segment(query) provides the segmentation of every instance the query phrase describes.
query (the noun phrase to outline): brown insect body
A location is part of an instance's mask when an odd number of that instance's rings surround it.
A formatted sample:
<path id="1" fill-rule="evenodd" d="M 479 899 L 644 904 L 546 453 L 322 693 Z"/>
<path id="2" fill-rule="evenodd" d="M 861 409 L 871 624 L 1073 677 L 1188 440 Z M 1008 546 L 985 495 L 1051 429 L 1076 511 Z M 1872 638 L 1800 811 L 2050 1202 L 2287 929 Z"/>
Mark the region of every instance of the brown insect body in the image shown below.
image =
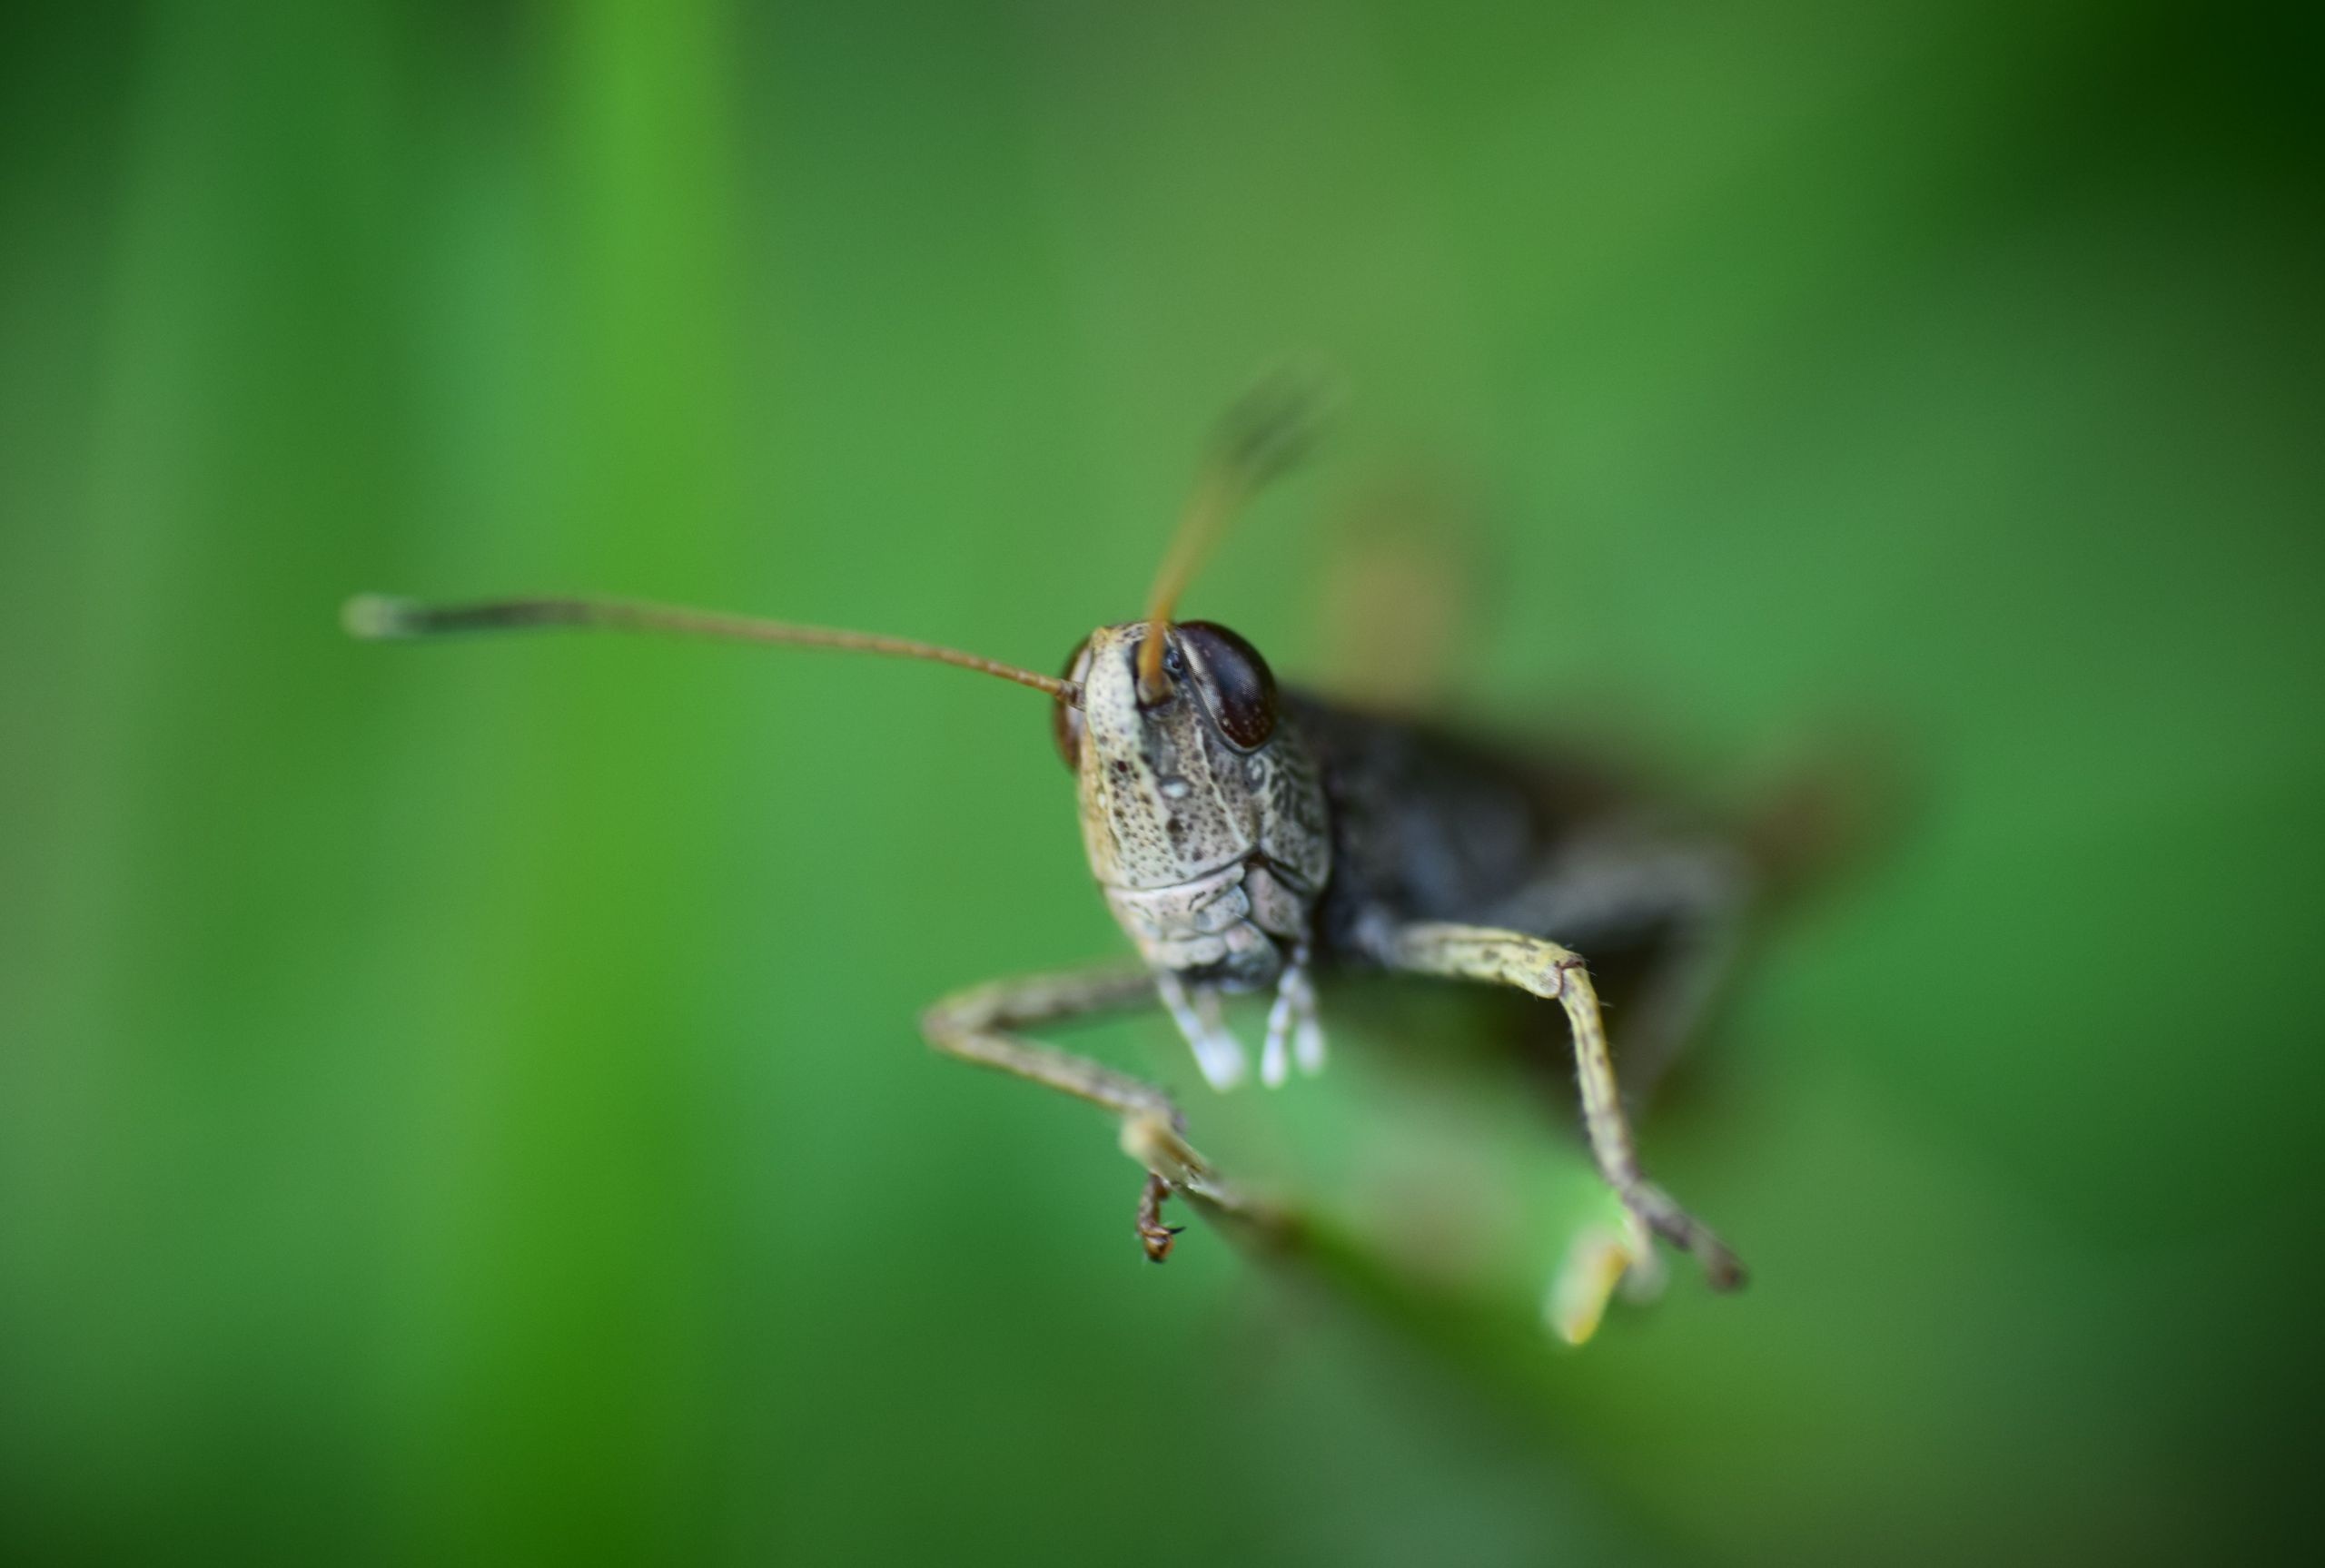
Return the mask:
<path id="1" fill-rule="evenodd" d="M 1742 859 L 1711 840 L 1683 833 L 1670 818 L 1599 771 L 1546 755 L 1500 748 L 1432 725 L 1290 694 L 1285 704 L 1321 781 L 1330 816 L 1335 873 L 1318 908 L 1316 941 L 1320 963 L 1369 966 L 1381 949 L 1384 932 L 1416 921 L 1486 920 L 1519 913 L 1563 875 L 1580 881 L 1651 855 L 1677 855 L 1739 880 L 1747 874 Z M 1609 906 L 1583 922 L 1594 932 L 1629 939 L 1654 922 L 1651 911 L 1619 911 Z M 1722 896 L 1741 900 L 1740 881 Z M 1578 942 L 1590 932 L 1568 929 Z"/>
<path id="2" fill-rule="evenodd" d="M 1673 952 L 1652 1005 L 1625 1013 L 1634 1089 L 1684 1037 L 1721 971 L 1752 876 L 1744 857 L 1722 843 L 1651 829 L 1615 794 L 1552 766 L 1493 752 L 1421 726 L 1281 691 L 1259 651 L 1222 626 L 1171 618 L 1173 602 L 1236 501 L 1291 460 L 1312 409 L 1277 389 L 1234 410 L 1145 617 L 1093 630 L 1059 679 L 925 643 L 619 600 L 527 598 L 440 607 L 361 596 L 345 608 L 349 631 L 370 639 L 547 626 L 602 626 L 879 653 L 967 667 L 1042 690 L 1052 698 L 1058 745 L 1075 772 L 1083 843 L 1093 875 L 1141 964 L 987 984 L 944 1000 L 923 1015 L 923 1031 L 940 1050 L 1084 1099 L 1119 1119 L 1123 1147 L 1147 1169 L 1136 1228 L 1150 1258 L 1163 1258 L 1176 1232 L 1161 1222 L 1162 1201 L 1183 1189 L 1225 1204 L 1229 1190 L 1185 1139 L 1183 1118 L 1160 1089 L 1028 1037 L 1024 1031 L 1159 998 L 1214 1089 L 1234 1088 L 1250 1066 L 1222 1013 L 1222 994 L 1273 990 L 1259 1075 L 1271 1087 L 1325 1065 L 1316 974 L 1365 969 L 1479 982 L 1558 1002 L 1566 1018 L 1591 1148 L 1626 1216 L 1620 1234 L 1592 1230 L 1570 1248 L 1551 1291 L 1549 1318 L 1568 1339 L 1587 1338 L 1618 1278 L 1655 1276 L 1649 1234 L 1700 1254 L 1716 1287 L 1739 1283 L 1743 1271 L 1725 1247 L 1643 1175 L 1619 1096 L 1596 990 L 1573 942 L 1625 945 L 1651 929 Z"/>
<path id="3" fill-rule="evenodd" d="M 1148 626 L 1136 622 L 1101 628 L 1076 651 L 1066 675 L 1083 693 L 1081 709 L 1061 708 L 1061 744 L 1077 774 L 1083 839 L 1093 873 L 1127 935 L 1151 965 L 1187 984 L 1236 994 L 1271 987 L 1302 951 L 1317 971 L 1382 967 L 1391 932 L 1418 921 L 1484 920 L 1543 902 L 1545 882 L 1563 870 L 1576 889 L 1598 868 L 1618 877 L 1641 856 L 1684 857 L 1725 902 L 1741 902 L 1749 873 L 1742 857 L 1708 840 L 1684 838 L 1652 822 L 1632 796 L 1589 770 L 1488 746 L 1430 725 L 1274 687 L 1271 672 L 1247 641 L 1207 622 L 1172 626 L 1168 669 L 1182 678 L 1162 702 L 1139 699 L 1132 676 Z M 1211 685 L 1222 656 L 1241 661 L 1264 690 L 1273 728 L 1249 746 L 1223 734 Z M 1603 899 L 1586 924 L 1628 947 L 1663 911 Z M 1212 643 L 1210 661 L 1182 657 L 1181 639 Z"/>

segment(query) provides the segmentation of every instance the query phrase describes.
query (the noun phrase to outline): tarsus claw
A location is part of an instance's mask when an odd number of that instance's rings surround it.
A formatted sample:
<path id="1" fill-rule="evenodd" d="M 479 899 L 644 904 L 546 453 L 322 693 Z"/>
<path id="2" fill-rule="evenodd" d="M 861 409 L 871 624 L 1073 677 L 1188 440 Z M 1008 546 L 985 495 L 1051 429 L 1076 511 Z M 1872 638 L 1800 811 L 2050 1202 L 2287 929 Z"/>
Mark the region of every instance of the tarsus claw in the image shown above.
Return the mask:
<path id="1" fill-rule="evenodd" d="M 1137 1211 L 1135 1228 L 1149 1261 L 1163 1263 L 1172 1249 L 1174 1238 L 1184 1228 L 1166 1225 L 1162 1220 L 1162 1208 L 1172 1188 L 1160 1175 L 1149 1174 L 1142 1191 Z"/>

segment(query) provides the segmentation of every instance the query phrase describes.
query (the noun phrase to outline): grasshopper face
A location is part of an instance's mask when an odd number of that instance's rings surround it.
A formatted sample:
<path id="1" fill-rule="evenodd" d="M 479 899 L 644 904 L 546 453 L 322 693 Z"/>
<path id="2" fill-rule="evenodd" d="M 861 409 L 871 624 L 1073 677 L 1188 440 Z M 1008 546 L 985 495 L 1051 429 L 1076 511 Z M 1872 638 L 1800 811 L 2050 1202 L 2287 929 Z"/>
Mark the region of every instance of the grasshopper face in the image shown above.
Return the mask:
<path id="1" fill-rule="evenodd" d="M 1330 832 L 1321 782 L 1291 715 L 1280 711 L 1273 677 L 1257 651 L 1230 630 L 1204 621 L 1167 625 L 1158 683 L 1143 688 L 1138 665 L 1150 622 L 1102 626 L 1075 652 L 1067 676 L 1080 689 L 1082 705 L 1056 707 L 1058 744 L 1078 775 L 1081 824 L 1091 867 L 1119 922 L 1153 968 L 1240 991 L 1272 985 L 1310 931 L 1310 914 L 1330 872 Z"/>

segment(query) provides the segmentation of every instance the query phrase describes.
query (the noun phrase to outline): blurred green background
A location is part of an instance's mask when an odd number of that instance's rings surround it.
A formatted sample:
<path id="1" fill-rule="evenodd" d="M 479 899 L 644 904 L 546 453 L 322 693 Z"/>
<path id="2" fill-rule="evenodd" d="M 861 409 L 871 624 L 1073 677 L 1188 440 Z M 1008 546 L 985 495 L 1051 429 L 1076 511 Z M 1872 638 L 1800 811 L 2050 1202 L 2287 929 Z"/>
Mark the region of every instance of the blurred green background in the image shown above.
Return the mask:
<path id="1" fill-rule="evenodd" d="M 10 9 L 0 33 L 0 1549 L 13 1562 L 1657 1563 L 2253 1560 L 2310 1484 L 2320 1386 L 2312 1314 L 2318 1117 L 2325 344 L 2314 22 L 2132 5 L 793 5 L 178 3 Z M 1717 795 L 1843 716 L 1897 735 L 1919 807 L 1892 852 L 1790 921 L 1763 952 L 1649 1158 L 1756 1266 L 1748 1294 L 1715 1300 L 1690 1273 L 1577 1354 L 1537 1343 L 1530 1295 L 1593 1193 L 1572 1133 L 1500 1085 L 1413 1075 L 1343 1011 L 1336 1071 L 1271 1098 L 1192 1099 L 1198 1133 L 1257 1181 L 1464 1254 L 1473 1316 L 1429 1334 L 1254 1264 L 1202 1226 L 1156 1270 L 1128 1235 L 1135 1174 L 1087 1112 L 931 1057 L 913 1018 L 948 987 L 1121 950 L 1089 883 L 1038 701 L 955 673 L 787 653 L 579 637 L 382 649 L 339 636 L 346 594 L 611 590 L 936 638 L 1047 669 L 1094 623 L 1133 614 L 1211 418 L 1284 351 L 1325 356 L 1351 394 L 1328 451 L 1230 540 L 1189 605 L 1247 631 L 1290 676 L 1326 679 L 1345 518 L 1434 494 L 1494 583 L 1449 653 L 1459 712 L 1522 734 L 1635 735 L 1680 784 Z M 1087 1038 L 1185 1088 L 1184 1049 L 1143 1021 Z"/>

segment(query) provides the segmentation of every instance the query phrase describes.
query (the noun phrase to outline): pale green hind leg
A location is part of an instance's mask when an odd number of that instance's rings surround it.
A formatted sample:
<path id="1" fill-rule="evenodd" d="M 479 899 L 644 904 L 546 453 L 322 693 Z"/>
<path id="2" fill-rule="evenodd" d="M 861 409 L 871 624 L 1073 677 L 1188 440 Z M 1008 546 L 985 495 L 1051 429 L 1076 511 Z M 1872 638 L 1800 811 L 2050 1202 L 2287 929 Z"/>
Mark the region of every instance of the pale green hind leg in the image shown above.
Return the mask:
<path id="1" fill-rule="evenodd" d="M 1136 1230 L 1150 1259 L 1160 1262 L 1169 1253 L 1174 1230 L 1161 1222 L 1162 1201 L 1177 1188 L 1209 1189 L 1210 1167 L 1183 1138 L 1183 1119 L 1162 1090 L 1097 1061 L 1026 1039 L 1018 1031 L 1044 1024 L 1070 1021 L 1155 1001 L 1155 981 L 1144 968 L 1116 965 L 988 983 L 948 996 L 926 1011 L 922 1019 L 923 1033 L 933 1047 L 956 1058 L 1036 1082 L 1098 1106 L 1118 1119 L 1122 1148 L 1150 1173 L 1139 1202 Z"/>
<path id="2" fill-rule="evenodd" d="M 1645 1177 L 1621 1103 L 1598 999 L 1581 958 L 1557 942 L 1493 927 L 1424 922 L 1394 929 L 1380 944 L 1380 957 L 1402 971 L 1508 985 L 1560 1003 L 1570 1025 L 1586 1126 L 1594 1156 L 1605 1178 L 1638 1227 L 1698 1256 L 1715 1289 L 1730 1289 L 1742 1284 L 1745 1271 L 1732 1252 L 1709 1230 Z M 1610 1289 L 1618 1267 L 1606 1279 Z"/>

